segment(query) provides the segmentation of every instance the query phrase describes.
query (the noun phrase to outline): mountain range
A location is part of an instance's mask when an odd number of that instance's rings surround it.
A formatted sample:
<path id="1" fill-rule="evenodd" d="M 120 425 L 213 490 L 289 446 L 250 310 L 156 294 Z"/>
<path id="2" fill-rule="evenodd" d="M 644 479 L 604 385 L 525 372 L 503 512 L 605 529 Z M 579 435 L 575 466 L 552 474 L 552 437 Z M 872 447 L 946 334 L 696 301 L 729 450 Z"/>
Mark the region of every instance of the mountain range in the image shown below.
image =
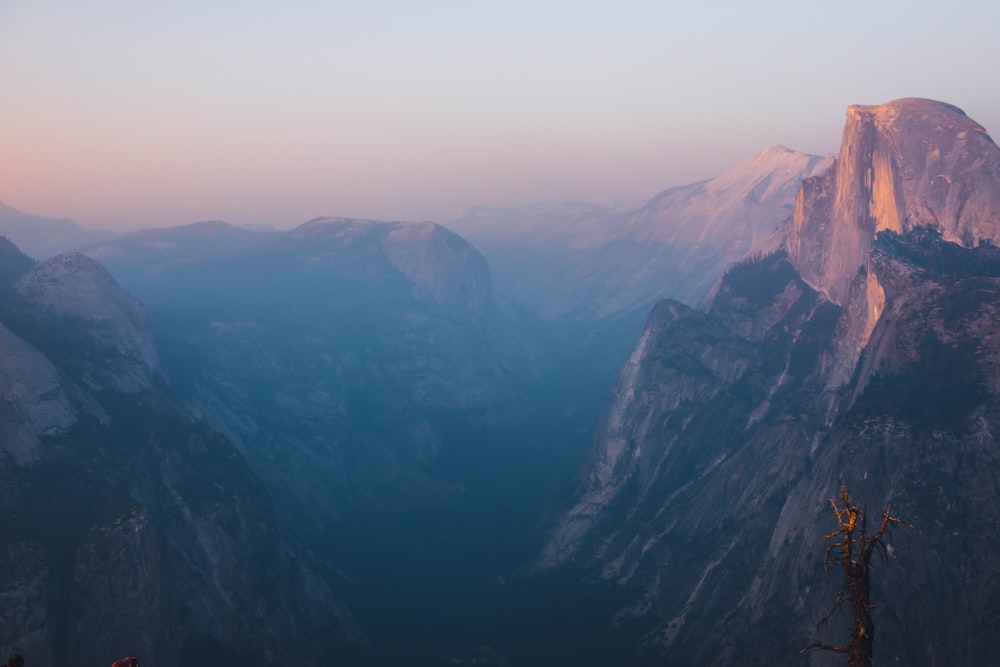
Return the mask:
<path id="1" fill-rule="evenodd" d="M 712 180 L 664 191 L 636 208 L 577 203 L 516 209 L 475 209 L 452 226 L 321 217 L 287 231 L 243 229 L 217 221 L 78 240 L 77 251 L 36 261 L 0 238 L 0 468 L 0 507 L 0 650 L 29 654 L 33 665 L 58 665 L 137 653 L 156 664 L 307 663 L 449 665 L 827 665 L 838 656 L 800 651 L 817 639 L 839 644 L 844 617 L 829 616 L 840 582 L 823 568 L 824 536 L 836 527 L 828 500 L 844 484 L 870 508 L 890 507 L 905 521 L 873 581 L 877 661 L 916 665 L 987 665 L 998 650 L 997 501 L 1000 370 L 1000 151 L 984 129 L 953 106 L 920 98 L 849 108 L 839 154 L 823 158 L 773 146 Z M 9 229 L 41 258 L 51 252 L 35 232 L 66 225 L 0 210 L 31 225 Z"/>
<path id="2" fill-rule="evenodd" d="M 994 433 L 998 427 L 998 276 L 1000 151 L 985 130 L 952 105 L 907 98 L 883 105 L 849 108 L 840 154 L 828 172 L 803 182 L 781 248 L 732 266 L 701 310 L 670 300 L 657 305 L 619 380 L 576 499 L 555 523 L 535 568 L 544 572 L 571 562 L 628 593 L 612 622 L 632 628 L 638 664 L 799 665 L 809 660 L 798 652 L 819 636 L 836 645 L 839 621 L 821 625 L 838 596 L 835 577 L 824 574 L 822 536 L 836 526 L 827 501 L 843 483 L 872 508 L 890 506 L 914 527 L 901 533 L 875 578 L 876 660 L 914 665 L 981 665 L 991 661 L 998 613 L 996 480 L 1000 478 Z M 828 664 L 816 653 L 809 664 Z"/>
<path id="3" fill-rule="evenodd" d="M 111 231 L 85 229 L 69 220 L 61 219 L 52 219 L 21 212 L 0 202 L 0 234 L 13 241 L 21 251 L 36 259 L 45 259 L 66 252 L 72 251 L 86 244 L 113 238 L 118 235 Z"/>

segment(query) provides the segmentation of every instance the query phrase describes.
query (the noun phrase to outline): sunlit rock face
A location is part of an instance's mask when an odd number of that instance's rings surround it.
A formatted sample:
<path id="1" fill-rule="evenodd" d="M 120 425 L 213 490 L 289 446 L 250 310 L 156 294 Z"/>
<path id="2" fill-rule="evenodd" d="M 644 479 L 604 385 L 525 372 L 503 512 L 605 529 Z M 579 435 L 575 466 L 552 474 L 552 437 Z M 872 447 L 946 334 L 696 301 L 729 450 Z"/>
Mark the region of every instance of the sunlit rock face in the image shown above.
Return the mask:
<path id="1" fill-rule="evenodd" d="M 971 248 L 982 240 L 1000 242 L 1000 151 L 986 131 L 954 106 L 929 100 L 909 98 L 877 106 L 850 106 L 841 146 L 834 168 L 823 176 L 807 181 L 799 191 L 787 242 L 790 259 L 805 280 L 840 304 L 845 300 L 858 272 L 865 268 L 876 233 L 885 230 L 902 233 L 924 225 L 938 230 L 944 240 Z"/>
<path id="2" fill-rule="evenodd" d="M 837 371 L 830 377 L 835 386 L 846 382 L 884 307 L 884 295 L 877 272 L 871 271 L 870 255 L 876 235 L 883 230 L 902 234 L 923 226 L 937 230 L 944 240 L 971 248 L 983 241 L 1000 242 L 1000 151 L 985 130 L 954 106 L 925 99 L 908 98 L 877 106 L 853 106 L 849 108 L 840 151 L 833 168 L 824 175 L 804 182 L 797 199 L 786 242 L 791 262 L 810 285 L 850 311 L 839 344 Z"/>
<path id="3" fill-rule="evenodd" d="M 996 247 L 1000 178 L 998 150 L 982 129 L 954 107 L 926 100 L 903 100 L 876 107 L 851 107 L 836 168 L 802 185 L 786 249 L 732 267 L 701 311 L 664 301 L 651 312 L 644 335 L 620 377 L 574 503 L 554 524 L 535 569 L 544 572 L 572 563 L 622 590 L 627 601 L 609 622 L 622 633 L 631 632 L 636 664 L 827 665 L 826 657 L 799 654 L 815 638 L 842 643 L 840 616 L 819 632 L 815 627 L 836 600 L 838 578 L 823 573 L 823 536 L 833 528 L 828 501 L 843 482 L 875 512 L 889 504 L 917 528 L 900 533 L 886 567 L 875 578 L 876 660 L 911 665 L 974 665 L 988 663 L 1000 646 L 980 620 L 1000 615 L 1000 557 L 1000 488 L 1000 450 L 993 435 L 1000 427 L 1000 255 Z"/>

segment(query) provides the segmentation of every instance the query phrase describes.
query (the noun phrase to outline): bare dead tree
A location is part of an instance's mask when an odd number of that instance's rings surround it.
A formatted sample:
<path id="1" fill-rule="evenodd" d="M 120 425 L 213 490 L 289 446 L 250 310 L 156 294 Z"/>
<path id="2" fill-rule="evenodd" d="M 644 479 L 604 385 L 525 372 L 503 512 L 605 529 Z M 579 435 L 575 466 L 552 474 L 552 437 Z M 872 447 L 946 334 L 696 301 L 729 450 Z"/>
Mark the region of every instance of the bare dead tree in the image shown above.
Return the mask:
<path id="1" fill-rule="evenodd" d="M 845 646 L 836 646 L 816 641 L 804 650 L 819 649 L 848 654 L 848 667 L 871 667 L 873 660 L 874 627 L 871 616 L 870 589 L 870 578 L 873 556 L 880 556 L 883 562 L 887 564 L 893 524 L 910 525 L 891 514 L 889 505 L 884 509 L 879 527 L 873 535 L 868 536 L 866 511 L 849 495 L 845 485 L 840 488 L 839 506 L 836 498 L 831 498 L 830 502 L 838 523 L 838 529 L 824 536 L 829 543 L 824 554 L 824 571 L 832 563 L 838 563 L 844 571 L 844 581 L 836 602 L 819 625 L 823 625 L 845 602 L 850 604 L 854 626 L 850 643 Z"/>

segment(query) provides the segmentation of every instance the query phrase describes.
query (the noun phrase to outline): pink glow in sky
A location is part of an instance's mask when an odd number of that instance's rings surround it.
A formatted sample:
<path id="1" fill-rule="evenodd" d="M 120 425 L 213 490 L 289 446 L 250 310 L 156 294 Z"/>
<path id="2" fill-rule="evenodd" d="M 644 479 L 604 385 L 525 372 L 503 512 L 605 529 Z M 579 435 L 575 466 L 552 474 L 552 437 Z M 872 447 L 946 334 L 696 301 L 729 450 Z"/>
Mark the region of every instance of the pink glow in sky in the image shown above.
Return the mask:
<path id="1" fill-rule="evenodd" d="M 387 2 L 171 2 L 0 0 L 0 201 L 21 210 L 98 227 L 122 229 L 214 219 L 286 227 L 320 215 L 448 221 L 474 205 L 498 205 L 574 199 L 598 202 L 642 200 L 667 187 L 708 178 L 772 143 L 818 154 L 836 150 L 846 106 L 910 96 L 932 97 L 956 104 L 993 132 L 1000 132 L 998 9 L 970 2 L 716 3 L 699 8 L 660 2 Z"/>

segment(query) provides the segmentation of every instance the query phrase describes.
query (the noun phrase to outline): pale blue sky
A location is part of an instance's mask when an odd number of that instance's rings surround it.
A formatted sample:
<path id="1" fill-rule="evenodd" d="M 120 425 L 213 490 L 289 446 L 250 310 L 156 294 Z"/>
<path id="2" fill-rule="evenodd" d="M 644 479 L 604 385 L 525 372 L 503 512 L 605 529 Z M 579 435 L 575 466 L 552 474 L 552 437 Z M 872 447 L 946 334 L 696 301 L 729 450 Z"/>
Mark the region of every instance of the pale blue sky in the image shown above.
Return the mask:
<path id="1" fill-rule="evenodd" d="M 389 2 L 219 1 L 152 3 L 118 0 L 0 0 L 0 201 L 30 212 L 108 228 L 176 224 L 208 219 L 287 226 L 321 215 L 448 221 L 475 204 L 497 205 L 573 199 L 639 201 L 664 188 L 703 179 L 776 142 L 817 154 L 837 149 L 846 106 L 877 103 L 905 96 L 931 97 L 957 104 L 994 134 L 1000 131 L 1000 9 L 988 2 L 719 2 L 682 5 L 668 2 Z"/>

